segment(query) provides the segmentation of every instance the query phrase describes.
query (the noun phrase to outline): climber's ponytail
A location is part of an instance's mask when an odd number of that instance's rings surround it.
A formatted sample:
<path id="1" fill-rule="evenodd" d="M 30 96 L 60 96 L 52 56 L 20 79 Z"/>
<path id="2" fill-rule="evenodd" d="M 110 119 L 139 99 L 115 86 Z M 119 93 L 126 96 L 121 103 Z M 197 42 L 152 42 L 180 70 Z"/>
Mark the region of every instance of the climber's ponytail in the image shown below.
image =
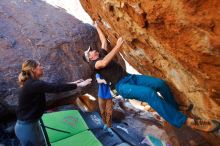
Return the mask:
<path id="1" fill-rule="evenodd" d="M 37 61 L 33 60 L 27 60 L 23 62 L 22 67 L 21 73 L 19 74 L 18 79 L 19 85 L 22 87 L 25 81 L 31 78 L 34 78 L 33 69 L 35 69 L 38 65 Z"/>

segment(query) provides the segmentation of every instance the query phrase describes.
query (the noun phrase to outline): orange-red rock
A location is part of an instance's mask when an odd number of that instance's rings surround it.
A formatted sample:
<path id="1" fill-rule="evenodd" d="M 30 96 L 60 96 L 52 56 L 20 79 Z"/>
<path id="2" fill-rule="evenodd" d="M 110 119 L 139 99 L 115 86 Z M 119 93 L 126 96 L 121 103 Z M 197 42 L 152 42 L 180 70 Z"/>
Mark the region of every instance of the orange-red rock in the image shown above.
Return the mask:
<path id="1" fill-rule="evenodd" d="M 120 35 L 126 40 L 121 51 L 125 59 L 140 72 L 147 75 L 152 75 L 166 80 L 172 88 L 179 103 L 185 105 L 194 104 L 193 114 L 201 118 L 212 119 L 220 121 L 220 55 L 219 51 L 220 45 L 220 5 L 219 0 L 195 0 L 191 1 L 185 0 L 135 0 L 81 0 L 83 7 L 94 20 L 100 20 L 99 25 L 113 45 Z"/>

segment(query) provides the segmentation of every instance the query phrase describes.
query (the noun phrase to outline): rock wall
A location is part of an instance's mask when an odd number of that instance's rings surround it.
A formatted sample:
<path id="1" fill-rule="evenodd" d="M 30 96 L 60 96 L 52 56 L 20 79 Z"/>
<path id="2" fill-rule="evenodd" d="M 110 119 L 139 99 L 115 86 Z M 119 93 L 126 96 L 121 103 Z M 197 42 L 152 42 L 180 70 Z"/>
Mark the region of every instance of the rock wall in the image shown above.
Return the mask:
<path id="1" fill-rule="evenodd" d="M 214 119 L 220 121 L 220 56 L 219 52 L 220 46 L 220 5 L 219 0 L 195 0 L 191 1 L 187 0 L 102 0 L 80 0 L 84 8 L 93 20 L 101 20 L 100 27 L 105 33 L 112 44 L 114 44 L 120 35 L 126 40 L 120 52 L 126 60 L 142 74 L 151 75 L 165 79 L 171 87 L 179 103 L 183 105 L 194 105 L 192 112 L 196 116 L 208 119 Z"/>
<path id="2" fill-rule="evenodd" d="M 0 5 L 0 118 L 2 113 L 7 116 L 6 107 L 12 107 L 13 105 L 17 106 L 17 91 L 18 87 L 17 80 L 18 75 L 21 69 L 21 65 L 23 61 L 29 58 L 39 60 L 44 67 L 44 71 L 45 75 L 42 79 L 49 82 L 60 82 L 73 81 L 82 78 L 86 79 L 91 76 L 91 70 L 87 63 L 84 62 L 80 53 L 83 49 L 87 49 L 89 45 L 96 49 L 99 44 L 99 38 L 95 29 L 91 25 L 83 23 L 62 9 L 61 8 L 57 8 L 42 1 L 36 0 L 1 0 Z M 54 100 L 57 98 L 61 98 L 75 94 L 76 93 L 65 93 L 67 94 L 52 95 L 50 100 Z M 94 93 L 96 86 L 93 88 L 90 87 L 90 91 L 94 89 Z M 85 89 L 88 93 L 89 90 Z"/>

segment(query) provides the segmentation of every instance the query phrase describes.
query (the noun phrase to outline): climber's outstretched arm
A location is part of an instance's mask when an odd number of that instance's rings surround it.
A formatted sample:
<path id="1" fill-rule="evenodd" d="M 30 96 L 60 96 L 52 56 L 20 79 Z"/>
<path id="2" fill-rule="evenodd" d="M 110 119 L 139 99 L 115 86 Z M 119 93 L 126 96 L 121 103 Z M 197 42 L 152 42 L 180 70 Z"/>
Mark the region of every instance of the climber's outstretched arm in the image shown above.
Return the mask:
<path id="1" fill-rule="evenodd" d="M 106 39 L 104 34 L 100 28 L 98 27 L 97 22 L 94 22 L 94 25 L 97 30 L 101 43 L 101 48 L 107 51 L 107 39 Z"/>

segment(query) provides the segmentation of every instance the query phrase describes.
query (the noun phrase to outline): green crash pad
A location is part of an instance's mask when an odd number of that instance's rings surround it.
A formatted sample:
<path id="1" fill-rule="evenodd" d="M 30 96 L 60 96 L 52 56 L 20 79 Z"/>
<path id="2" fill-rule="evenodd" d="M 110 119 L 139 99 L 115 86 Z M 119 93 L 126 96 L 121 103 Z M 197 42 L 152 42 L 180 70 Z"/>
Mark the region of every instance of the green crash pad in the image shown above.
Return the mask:
<path id="1" fill-rule="evenodd" d="M 85 131 L 81 133 L 75 135 L 62 140 L 58 141 L 54 143 L 51 143 L 51 146 L 102 146 L 102 145 L 90 131 Z"/>
<path id="2" fill-rule="evenodd" d="M 61 140 L 72 136 L 88 130 L 88 126 L 87 125 L 80 114 L 77 110 L 69 110 L 65 111 L 62 111 L 44 114 L 42 117 L 42 120 L 44 124 L 46 130 L 50 143 L 53 143 Z"/>

